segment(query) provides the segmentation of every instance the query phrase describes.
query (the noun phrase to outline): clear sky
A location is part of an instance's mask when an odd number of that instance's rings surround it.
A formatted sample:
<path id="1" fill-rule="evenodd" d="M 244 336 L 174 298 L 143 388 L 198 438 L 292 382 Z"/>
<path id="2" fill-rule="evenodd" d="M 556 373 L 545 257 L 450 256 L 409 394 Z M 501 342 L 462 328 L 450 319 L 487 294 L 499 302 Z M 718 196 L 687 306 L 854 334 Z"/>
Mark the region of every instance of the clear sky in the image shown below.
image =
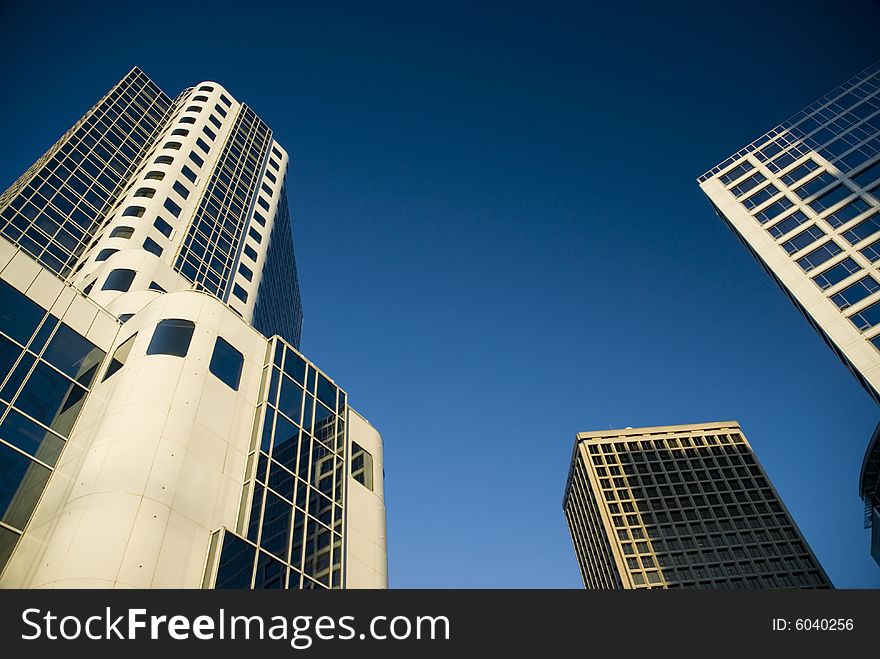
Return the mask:
<path id="1" fill-rule="evenodd" d="M 880 587 L 880 568 L 870 560 L 857 484 L 862 455 L 880 413 L 864 391 L 714 213 L 694 181 L 703 172 L 879 58 L 880 5 L 870 0 L 849 0 L 843 5 L 784 1 L 483 4 L 445 1 L 432 3 L 116 2 L 39 3 L 4 0 L 0 5 L 0 74 L 5 102 L 0 117 L 0 189 L 5 188 L 132 66 L 137 64 L 171 96 L 202 80 L 215 79 L 256 110 L 292 156 L 288 185 L 305 316 L 303 351 L 349 392 L 352 404 L 382 432 L 385 442 L 390 583 L 394 587 L 578 587 L 582 586 L 560 504 L 576 431 L 736 419 L 837 587 Z"/>

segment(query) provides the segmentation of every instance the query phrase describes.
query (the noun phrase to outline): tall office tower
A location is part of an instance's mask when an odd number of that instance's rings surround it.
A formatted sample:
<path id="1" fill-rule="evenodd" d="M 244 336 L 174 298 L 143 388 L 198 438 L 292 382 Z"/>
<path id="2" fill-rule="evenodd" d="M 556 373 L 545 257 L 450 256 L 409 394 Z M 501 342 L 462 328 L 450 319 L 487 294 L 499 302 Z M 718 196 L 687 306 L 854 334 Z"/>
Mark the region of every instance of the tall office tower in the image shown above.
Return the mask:
<path id="1" fill-rule="evenodd" d="M 563 504 L 584 584 L 591 589 L 674 588 L 724 589 L 733 588 L 828 588 L 832 585 L 761 467 L 736 421 L 717 423 L 654 427 L 579 433 L 576 438 Z"/>
<path id="2" fill-rule="evenodd" d="M 864 458 L 860 476 L 859 493 L 865 505 L 865 528 L 871 529 L 870 552 L 875 561 L 880 565 L 880 424 L 878 424 L 872 436 Z"/>
<path id="3" fill-rule="evenodd" d="M 0 587 L 116 587 L 351 588 L 387 586 L 382 439 L 368 422 L 349 407 L 347 393 L 298 351 L 302 317 L 285 184 L 288 156 L 259 117 L 216 82 L 203 82 L 172 100 L 135 68 L 87 113 L 0 198 Z"/>
<path id="4" fill-rule="evenodd" d="M 880 401 L 880 222 L 880 65 L 878 62 L 699 177 L 698 182 L 717 212 L 773 278 L 876 402 Z"/>

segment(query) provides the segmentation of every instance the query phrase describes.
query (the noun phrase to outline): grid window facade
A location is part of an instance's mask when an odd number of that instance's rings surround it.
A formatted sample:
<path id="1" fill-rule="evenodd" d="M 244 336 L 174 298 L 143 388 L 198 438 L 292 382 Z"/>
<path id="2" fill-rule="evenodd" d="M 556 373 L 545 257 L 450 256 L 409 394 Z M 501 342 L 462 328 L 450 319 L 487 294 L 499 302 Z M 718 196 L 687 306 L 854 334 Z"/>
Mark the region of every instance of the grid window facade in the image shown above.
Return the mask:
<path id="1" fill-rule="evenodd" d="M 121 81 L 31 167 L 0 198 L 0 233 L 36 259 L 45 267 L 63 278 L 69 274 L 99 228 L 103 219 L 168 117 L 173 102 L 138 69 L 134 69 Z"/>
<path id="2" fill-rule="evenodd" d="M 702 425 L 587 433 L 578 435 L 564 505 L 584 581 L 587 588 L 829 588 L 830 582 L 766 476 L 737 424 Z"/>
<path id="3" fill-rule="evenodd" d="M 346 394 L 287 343 L 276 336 L 271 342 L 264 367 L 263 394 L 256 418 L 247 481 L 244 485 L 238 534 L 226 533 L 218 564 L 215 586 L 219 588 L 287 588 L 291 589 L 342 588 L 343 540 L 346 476 Z M 228 551 L 225 544 L 228 539 L 234 547 Z"/>
<path id="4" fill-rule="evenodd" d="M 201 289 L 226 300 L 231 289 L 235 262 L 245 230 L 246 220 L 252 208 L 254 193 L 265 162 L 271 139 L 271 131 L 248 106 L 242 106 L 193 219 L 176 260 L 175 268 Z"/>
<path id="5" fill-rule="evenodd" d="M 0 571 L 9 558 L 43 491 L 106 354 L 63 322 L 5 282 L 0 281 L 0 472 L 4 476 L 0 480 Z"/>

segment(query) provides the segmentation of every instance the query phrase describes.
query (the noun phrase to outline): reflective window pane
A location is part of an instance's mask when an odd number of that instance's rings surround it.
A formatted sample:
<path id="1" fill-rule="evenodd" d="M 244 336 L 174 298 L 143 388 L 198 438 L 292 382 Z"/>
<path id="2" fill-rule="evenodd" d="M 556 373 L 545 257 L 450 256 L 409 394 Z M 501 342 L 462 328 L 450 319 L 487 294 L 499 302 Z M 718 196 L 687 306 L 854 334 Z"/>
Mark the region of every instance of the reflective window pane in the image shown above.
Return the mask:
<path id="1" fill-rule="evenodd" d="M 242 589 L 250 587 L 256 550 L 253 546 L 228 531 L 224 535 L 223 545 L 218 566 L 215 588 L 220 589 Z"/>
<path id="2" fill-rule="evenodd" d="M 147 351 L 146 355 L 154 355 L 158 354 L 185 357 L 187 353 L 196 325 L 191 321 L 183 319 L 167 319 L 160 321 L 157 325 Z"/>
<path id="3" fill-rule="evenodd" d="M 32 455 L 50 466 L 54 465 L 64 445 L 62 438 L 57 435 L 33 422 L 14 410 L 10 411 L 0 426 L 0 438 Z"/>
<path id="4" fill-rule="evenodd" d="M 25 345 L 46 312 L 38 305 L 6 282 L 0 281 L 0 327 L 5 334 Z"/>
<path id="5" fill-rule="evenodd" d="M 238 389 L 244 360 L 243 355 L 226 341 L 221 337 L 217 336 L 209 368 L 210 372 L 234 390 Z"/>
<path id="6" fill-rule="evenodd" d="M 49 478 L 50 470 L 7 446 L 0 444 L 0 519 L 11 526 L 21 530 L 26 524 Z"/>
<path id="7" fill-rule="evenodd" d="M 45 351 L 42 358 L 74 379 L 78 379 L 103 360 L 105 353 L 63 322 L 57 330 Z M 91 381 L 82 383 L 87 387 L 91 385 Z"/>

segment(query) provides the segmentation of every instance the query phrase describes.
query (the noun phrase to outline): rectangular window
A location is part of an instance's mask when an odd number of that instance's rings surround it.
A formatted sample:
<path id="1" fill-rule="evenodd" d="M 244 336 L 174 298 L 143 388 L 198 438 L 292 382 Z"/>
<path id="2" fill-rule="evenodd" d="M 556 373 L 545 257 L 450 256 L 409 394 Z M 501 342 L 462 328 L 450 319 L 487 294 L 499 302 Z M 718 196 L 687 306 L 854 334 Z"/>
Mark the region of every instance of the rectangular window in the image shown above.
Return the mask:
<path id="1" fill-rule="evenodd" d="M 189 155 L 189 159 L 193 161 L 197 165 L 200 167 L 204 164 L 204 160 L 197 154 L 192 150 Z"/>
<path id="2" fill-rule="evenodd" d="M 102 381 L 106 380 L 122 368 L 127 360 L 136 337 L 137 332 L 118 346 L 111 358 L 110 362 L 104 375 Z"/>
<path id="3" fill-rule="evenodd" d="M 761 189 L 742 201 L 742 204 L 748 209 L 753 209 L 767 201 L 779 192 L 778 188 L 771 183 Z"/>
<path id="4" fill-rule="evenodd" d="M 842 207 L 824 218 L 831 226 L 836 228 L 853 219 L 870 208 L 870 206 L 862 197 L 858 197 Z"/>
<path id="5" fill-rule="evenodd" d="M 182 210 L 180 206 L 178 205 L 172 200 L 169 198 L 165 200 L 163 205 L 165 209 L 169 211 L 174 217 L 179 217 Z"/>
<path id="6" fill-rule="evenodd" d="M 262 235 L 253 228 L 250 228 L 248 234 L 248 236 L 253 239 L 256 243 L 260 244 L 262 239 Z"/>
<path id="7" fill-rule="evenodd" d="M 174 191 L 178 193 L 185 201 L 189 195 L 189 191 L 180 181 L 176 181 L 173 185 Z"/>
<path id="8" fill-rule="evenodd" d="M 169 224 L 160 217 L 157 218 L 153 225 L 156 228 L 164 235 L 169 238 L 172 232 L 172 228 L 170 224 Z"/>
<path id="9" fill-rule="evenodd" d="M 262 182 L 261 187 L 262 191 L 264 192 L 271 198 L 272 194 L 273 194 L 272 190 L 267 184 L 263 183 Z"/>
<path id="10" fill-rule="evenodd" d="M 828 186 L 832 183 L 837 180 L 833 175 L 826 171 L 820 174 L 793 191 L 803 200 L 812 196 Z"/>
<path id="11" fill-rule="evenodd" d="M 816 170 L 819 167 L 813 160 L 809 159 L 803 163 L 784 175 L 780 176 L 780 180 L 787 185 L 792 186 L 812 172 Z"/>
<path id="12" fill-rule="evenodd" d="M 873 263 L 880 260 L 880 241 L 876 241 L 868 246 L 860 250 L 860 253 L 866 258 Z"/>
<path id="13" fill-rule="evenodd" d="M 823 290 L 830 288 L 845 279 L 852 274 L 860 270 L 860 266 L 851 258 L 847 257 L 844 261 L 826 270 L 813 278 L 814 282 Z"/>
<path id="14" fill-rule="evenodd" d="M 264 209 L 264 210 L 268 211 L 270 207 L 268 202 L 262 197 L 258 197 L 258 205 Z"/>
<path id="15" fill-rule="evenodd" d="M 244 250 L 244 254 L 249 257 L 252 261 L 257 262 L 258 258 L 257 252 L 251 247 L 249 245 L 245 245 Z"/>
<path id="16" fill-rule="evenodd" d="M 254 213 L 254 218 L 260 226 L 265 227 L 266 223 L 266 219 L 258 212 L 256 210 Z"/>
<path id="17" fill-rule="evenodd" d="M 228 114 L 227 111 L 218 104 L 215 104 L 214 109 L 219 115 L 225 118 Z"/>
<path id="18" fill-rule="evenodd" d="M 158 256 L 161 256 L 163 251 L 162 247 L 152 239 L 148 237 L 145 240 L 143 244 L 143 249 Z"/>
<path id="19" fill-rule="evenodd" d="M 817 225 L 813 225 L 790 239 L 781 244 L 788 254 L 792 254 L 805 248 L 826 235 Z"/>
<path id="20" fill-rule="evenodd" d="M 223 102 L 227 107 L 231 107 L 231 102 L 229 98 L 224 94 L 221 93 L 220 98 L 221 102 Z"/>
<path id="21" fill-rule="evenodd" d="M 839 309 L 843 310 L 857 303 L 870 295 L 880 289 L 880 285 L 870 276 L 866 276 L 856 282 L 845 288 L 835 295 L 831 296 L 831 300 L 837 305 Z"/>
<path id="22" fill-rule="evenodd" d="M 196 141 L 197 146 L 203 150 L 206 154 L 210 151 L 210 147 L 203 139 L 199 137 Z"/>
<path id="23" fill-rule="evenodd" d="M 373 478 L 373 460 L 372 455 L 355 442 L 352 442 L 351 467 L 351 475 L 353 479 L 371 491 L 374 489 Z"/>
<path id="24" fill-rule="evenodd" d="M 841 234 L 843 238 L 852 245 L 854 245 L 874 234 L 880 230 L 880 215 L 875 213 Z"/>
<path id="25" fill-rule="evenodd" d="M 768 223 L 793 206 L 793 202 L 786 197 L 783 197 L 769 205 L 759 212 L 755 214 L 756 219 L 762 224 Z"/>
<path id="26" fill-rule="evenodd" d="M 788 233 L 809 220 L 809 219 L 802 211 L 798 210 L 778 223 L 768 228 L 769 233 L 775 238 L 779 238 Z"/>
<path id="27" fill-rule="evenodd" d="M 855 175 L 849 178 L 862 188 L 867 188 L 869 187 L 880 178 L 880 160 L 872 165 Z"/>
<path id="28" fill-rule="evenodd" d="M 834 256 L 842 252 L 842 249 L 832 240 L 797 260 L 798 265 L 806 272 L 811 271 Z"/>
<path id="29" fill-rule="evenodd" d="M 188 166 L 184 165 L 181 170 L 184 175 L 190 182 L 195 183 L 197 177 L 196 173 L 191 170 Z"/>
<path id="30" fill-rule="evenodd" d="M 253 274 L 252 270 L 243 264 L 239 264 L 239 272 L 248 282 L 252 281 Z"/>
<path id="31" fill-rule="evenodd" d="M 816 213 L 820 213 L 824 210 L 830 208 L 854 193 L 844 184 L 840 184 L 826 192 L 809 204 L 809 205 Z"/>
<path id="32" fill-rule="evenodd" d="M 880 302 L 876 302 L 863 310 L 849 317 L 851 321 L 859 330 L 863 331 L 880 323 Z"/>
<path id="33" fill-rule="evenodd" d="M 235 284 L 233 290 L 233 295 L 241 301 L 245 303 L 247 302 L 248 296 L 247 292 L 243 287 L 238 284 Z"/>
<path id="34" fill-rule="evenodd" d="M 209 116 L 209 120 L 216 128 L 220 129 L 222 126 L 222 122 L 213 115 Z"/>
<path id="35" fill-rule="evenodd" d="M 146 353 L 148 355 L 154 355 L 158 354 L 185 357 L 187 353 L 196 325 L 191 321 L 183 319 L 164 319 L 157 324 Z"/>
<path id="36" fill-rule="evenodd" d="M 227 385 L 234 390 L 238 390 L 244 359 L 242 353 L 237 350 L 223 338 L 218 336 L 216 340 L 211 360 L 209 366 L 210 372 Z"/>
<path id="37" fill-rule="evenodd" d="M 203 132 L 208 138 L 212 140 L 212 141 L 216 139 L 216 133 L 207 126 L 203 126 Z"/>
<path id="38" fill-rule="evenodd" d="M 270 158 L 269 161 L 269 165 L 274 169 L 279 172 L 279 165 L 274 159 Z"/>

